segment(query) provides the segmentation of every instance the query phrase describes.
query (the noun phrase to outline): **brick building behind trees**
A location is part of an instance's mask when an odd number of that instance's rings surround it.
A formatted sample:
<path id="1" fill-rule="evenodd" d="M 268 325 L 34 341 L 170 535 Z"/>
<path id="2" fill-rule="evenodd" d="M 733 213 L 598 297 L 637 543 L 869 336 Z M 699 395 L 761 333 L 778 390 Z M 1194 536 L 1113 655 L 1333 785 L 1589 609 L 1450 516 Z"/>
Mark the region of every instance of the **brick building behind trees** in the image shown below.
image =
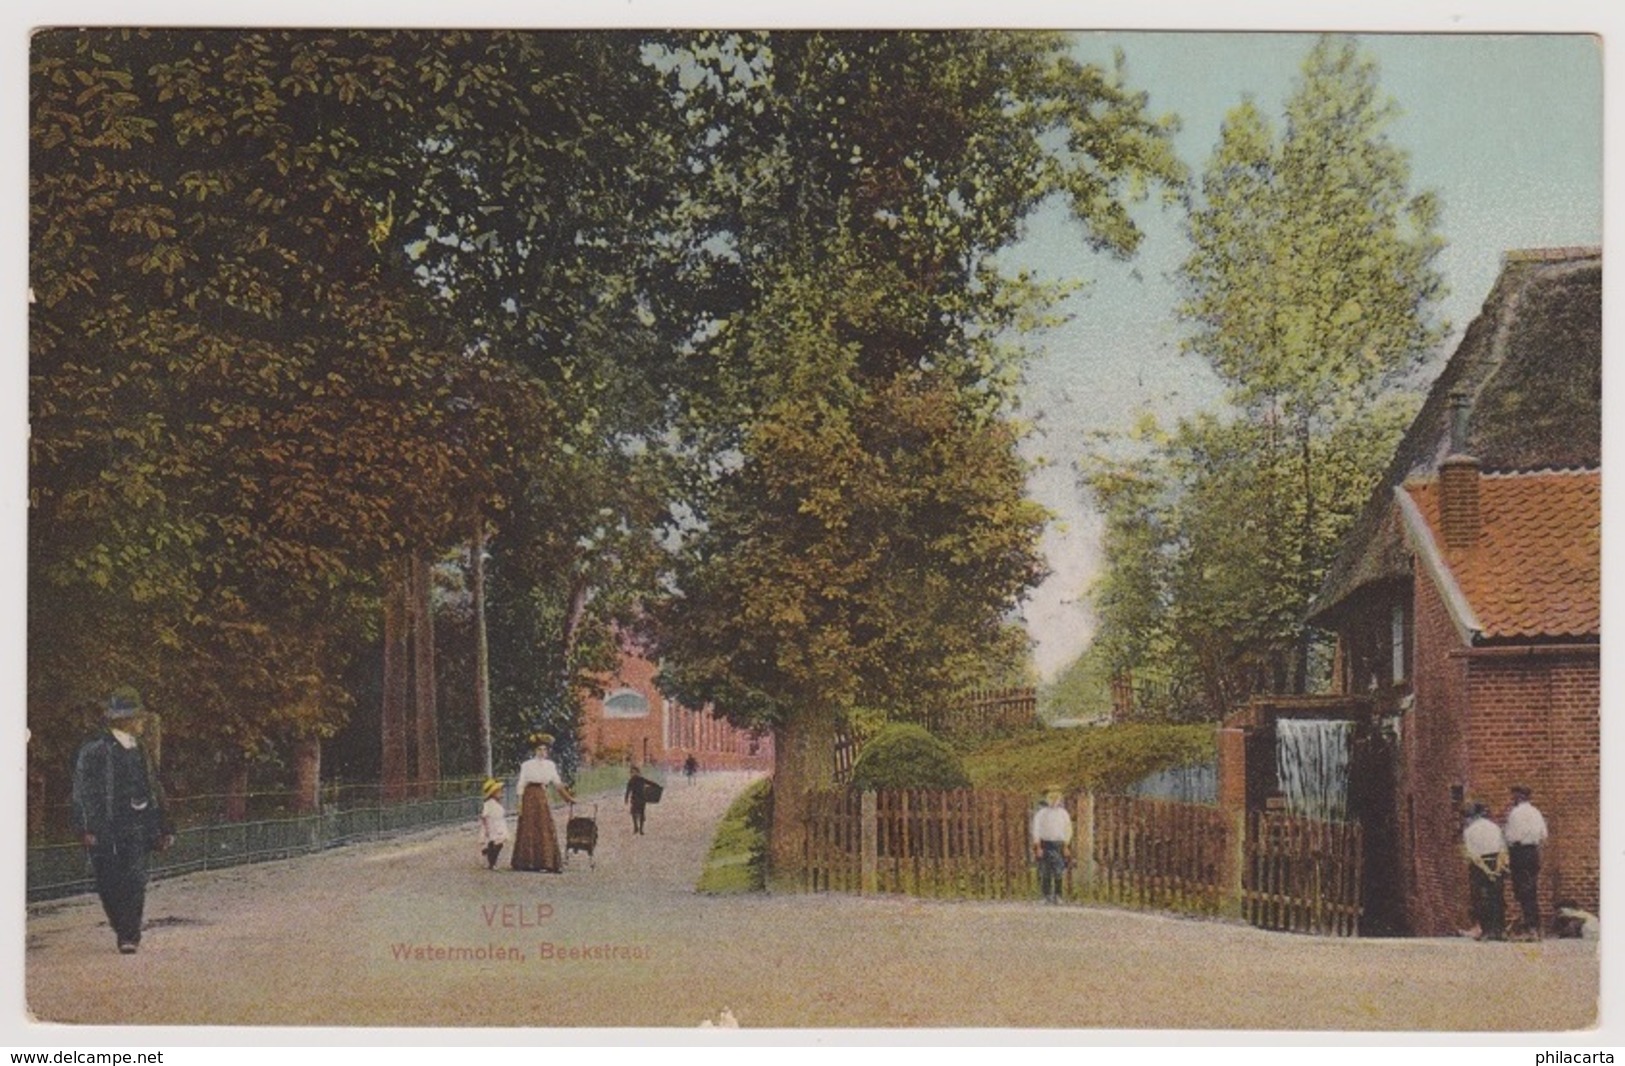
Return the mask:
<path id="1" fill-rule="evenodd" d="M 772 734 L 741 729 L 707 710 L 691 709 L 665 697 L 654 682 L 659 666 L 629 644 L 623 644 L 620 661 L 613 675 L 603 679 L 602 695 L 588 695 L 583 702 L 580 742 L 584 757 L 591 763 L 635 762 L 641 765 L 680 769 L 689 754 L 693 754 L 702 769 L 748 769 L 770 771 L 774 763 Z"/>

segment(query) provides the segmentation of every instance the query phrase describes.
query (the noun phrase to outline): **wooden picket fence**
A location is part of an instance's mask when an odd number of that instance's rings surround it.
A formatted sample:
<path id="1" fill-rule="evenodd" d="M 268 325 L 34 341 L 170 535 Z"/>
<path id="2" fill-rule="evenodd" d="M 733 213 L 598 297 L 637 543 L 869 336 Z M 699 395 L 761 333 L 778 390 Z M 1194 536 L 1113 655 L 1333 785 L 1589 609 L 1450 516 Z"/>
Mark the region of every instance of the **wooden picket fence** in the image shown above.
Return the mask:
<path id="1" fill-rule="evenodd" d="M 965 789 L 946 791 L 910 790 L 884 791 L 875 793 L 876 818 L 877 890 L 923 896 L 967 896 L 975 898 L 1007 898 L 1031 894 L 1032 872 L 1029 867 L 1026 820 L 1030 811 L 1025 795 L 1013 792 Z"/>
<path id="2" fill-rule="evenodd" d="M 1238 915 L 1261 927 L 1336 936 L 1358 935 L 1360 843 L 1358 826 L 1260 814 L 1248 822 L 1219 808 L 1140 797 L 1082 794 L 1068 801 L 1075 828 L 1074 861 L 1062 889 L 1065 898 L 1210 915 Z M 1031 858 L 1028 829 L 1033 807 L 1025 794 L 998 790 L 821 791 L 808 796 L 804 856 L 800 880 L 806 890 L 985 899 L 1035 898 L 1038 876 Z"/>
<path id="3" fill-rule="evenodd" d="M 1221 913 L 1232 872 L 1233 829 L 1231 816 L 1217 807 L 1120 795 L 1104 795 L 1094 798 L 1093 859 L 1097 871 L 1092 880 L 1092 898 L 1115 903 L 1207 914 Z"/>
<path id="4" fill-rule="evenodd" d="M 1030 727 L 1037 723 L 1037 691 L 1031 687 L 978 690 L 964 693 L 939 706 L 929 707 L 914 718 L 936 734 L 981 735 Z"/>
<path id="5" fill-rule="evenodd" d="M 1361 897 L 1362 837 L 1359 823 L 1329 822 L 1266 811 L 1250 814 L 1246 842 L 1245 878 L 1242 895 L 1244 915 L 1251 924 L 1265 928 L 1337 936 L 1357 936 Z"/>
<path id="6" fill-rule="evenodd" d="M 857 892 L 861 890 L 862 830 L 861 806 L 863 793 L 842 789 L 808 794 L 805 820 L 806 832 L 801 882 L 805 891 Z"/>

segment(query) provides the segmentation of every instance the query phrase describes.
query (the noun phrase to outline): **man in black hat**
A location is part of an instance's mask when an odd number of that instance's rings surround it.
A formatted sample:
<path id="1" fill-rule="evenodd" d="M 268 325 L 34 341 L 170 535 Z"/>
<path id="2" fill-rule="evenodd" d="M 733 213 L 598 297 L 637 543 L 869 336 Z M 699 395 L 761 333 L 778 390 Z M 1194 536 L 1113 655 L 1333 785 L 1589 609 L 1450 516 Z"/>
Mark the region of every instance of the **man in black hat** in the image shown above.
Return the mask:
<path id="1" fill-rule="evenodd" d="M 1548 839 L 1548 827 L 1542 814 L 1532 802 L 1532 791 L 1527 785 L 1517 784 L 1510 788 L 1512 804 L 1504 823 L 1504 835 L 1508 846 L 1513 893 L 1519 905 L 1522 936 L 1538 940 L 1543 932 L 1539 914 L 1538 889 L 1541 849 Z"/>
<path id="2" fill-rule="evenodd" d="M 134 689 L 124 688 L 114 693 L 106 705 L 106 726 L 79 749 L 73 771 L 73 814 L 76 827 L 90 856 L 96 888 L 122 954 L 133 954 L 140 945 L 150 851 L 166 849 L 174 837 L 164 811 L 156 771 L 140 741 L 142 702 Z"/>

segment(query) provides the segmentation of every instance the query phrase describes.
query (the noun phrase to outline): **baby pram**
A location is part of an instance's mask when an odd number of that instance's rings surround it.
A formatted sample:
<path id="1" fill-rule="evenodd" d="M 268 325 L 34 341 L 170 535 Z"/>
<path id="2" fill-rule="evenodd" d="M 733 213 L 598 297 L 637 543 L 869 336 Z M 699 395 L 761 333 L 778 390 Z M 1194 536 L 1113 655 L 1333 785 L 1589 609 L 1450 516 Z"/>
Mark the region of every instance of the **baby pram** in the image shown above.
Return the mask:
<path id="1" fill-rule="evenodd" d="M 590 867 L 595 868 L 594 850 L 596 845 L 598 832 L 596 823 L 597 805 L 593 805 L 593 813 L 591 817 L 575 814 L 575 806 L 572 802 L 569 807 L 566 829 L 566 856 L 571 852 L 584 852 L 588 855 Z"/>

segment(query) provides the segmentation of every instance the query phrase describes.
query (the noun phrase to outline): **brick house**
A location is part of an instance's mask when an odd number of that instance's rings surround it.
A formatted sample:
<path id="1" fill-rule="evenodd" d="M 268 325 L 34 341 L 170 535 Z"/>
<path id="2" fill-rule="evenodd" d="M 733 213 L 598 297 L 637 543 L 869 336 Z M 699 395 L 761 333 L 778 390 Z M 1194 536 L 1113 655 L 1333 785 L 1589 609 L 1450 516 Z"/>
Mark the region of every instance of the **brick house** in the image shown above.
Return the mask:
<path id="1" fill-rule="evenodd" d="M 771 770 L 773 763 L 772 734 L 741 729 L 709 711 L 687 708 L 665 698 L 655 683 L 658 666 L 627 642 L 614 674 L 602 680 L 602 696 L 589 695 L 584 701 L 580 737 L 583 755 L 590 764 L 635 761 L 641 765 L 680 769 L 691 752 L 703 770 L 736 769 Z"/>
<path id="2" fill-rule="evenodd" d="M 1347 538 L 1311 610 L 1310 621 L 1338 634 L 1333 681 L 1338 695 L 1370 702 L 1392 739 L 1385 836 L 1391 839 L 1389 881 L 1405 930 L 1420 935 L 1445 935 L 1468 925 L 1466 872 L 1459 853 L 1461 801 L 1478 798 L 1502 816 L 1512 783 L 1528 783 L 1553 830 L 1540 875 L 1543 914 L 1561 897 L 1596 911 L 1599 899 L 1600 663 L 1601 257 L 1594 248 L 1508 252 L 1499 280 L 1402 440 L 1387 473 Z"/>

